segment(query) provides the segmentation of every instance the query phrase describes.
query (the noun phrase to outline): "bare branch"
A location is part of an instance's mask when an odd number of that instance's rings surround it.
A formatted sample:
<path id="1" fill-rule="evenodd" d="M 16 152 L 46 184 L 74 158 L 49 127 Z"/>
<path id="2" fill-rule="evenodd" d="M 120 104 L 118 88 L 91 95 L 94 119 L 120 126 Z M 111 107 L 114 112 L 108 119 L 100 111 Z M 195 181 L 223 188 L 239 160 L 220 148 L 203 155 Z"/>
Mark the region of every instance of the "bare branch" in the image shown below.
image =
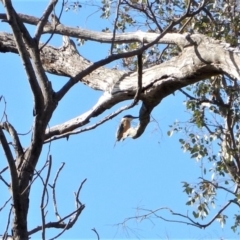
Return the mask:
<path id="1" fill-rule="evenodd" d="M 80 202 L 78 198 L 83 185 L 86 181 L 88 179 L 85 179 L 81 184 L 75 196 L 77 204 L 79 207 L 71 213 L 67 215 L 63 218 L 56 222 L 50 222 L 46 224 L 43 226 L 39 226 L 35 228 L 28 232 L 28 234 L 29 236 L 43 229 L 44 228 L 58 228 L 65 229 L 64 231 L 69 229 L 74 225 L 81 213 L 85 207 L 85 205 Z M 65 219 L 69 219 L 68 224 L 64 223 L 64 220 L 67 220 Z"/>
<path id="2" fill-rule="evenodd" d="M 76 208 L 80 207 L 78 206 L 81 205 L 79 206 L 84 205 L 80 202 L 79 198 L 79 195 L 84 183 L 88 180 L 86 179 L 84 179 L 84 182 L 83 180 L 79 187 L 77 193 L 75 193 L 75 196 Z"/>
<path id="3" fill-rule="evenodd" d="M 0 180 L 2 180 L 5 185 L 9 188 L 10 188 L 10 184 L 0 175 Z"/>
<path id="4" fill-rule="evenodd" d="M 10 219 L 12 211 L 13 206 L 12 205 L 9 211 L 8 218 L 7 222 L 6 229 L 3 235 L 3 240 L 6 239 L 7 239 L 8 235 L 8 230 L 10 223 Z"/>
<path id="5" fill-rule="evenodd" d="M 229 200 L 212 218 L 208 223 L 204 224 L 200 224 L 200 223 L 195 221 L 188 216 L 180 213 L 177 213 L 171 210 L 170 208 L 166 207 L 159 208 L 155 210 L 151 210 L 145 209 L 140 208 L 139 210 L 145 211 L 149 212 L 147 214 L 143 214 L 132 217 L 127 218 L 121 223 L 116 225 L 124 224 L 128 221 L 134 219 L 140 219 L 140 221 L 147 219 L 153 215 L 154 216 L 168 222 L 172 222 L 185 224 L 204 229 L 213 223 L 220 215 L 231 203 L 237 204 L 239 205 L 234 198 L 233 200 Z M 171 220 L 163 217 L 157 214 L 158 210 L 159 212 L 161 210 L 168 210 L 172 215 L 181 217 L 188 220 L 188 221 L 175 220 Z"/>
<path id="6" fill-rule="evenodd" d="M 117 0 L 116 15 L 114 23 L 113 34 L 111 46 L 111 49 L 110 54 L 113 54 L 113 50 L 114 46 L 116 33 L 117 29 L 117 25 L 119 16 L 119 12 L 121 3 L 122 0 Z"/>
<path id="7" fill-rule="evenodd" d="M 58 212 L 57 207 L 56 194 L 55 189 L 56 191 L 56 183 L 59 175 L 65 164 L 66 163 L 62 163 L 62 164 L 58 170 L 53 182 L 53 185 L 51 186 L 52 190 L 53 202 L 55 215 L 58 220 L 61 220 L 61 218 Z"/>
<path id="8" fill-rule="evenodd" d="M 41 178 L 41 173 L 45 168 L 46 166 L 47 168 L 47 161 L 42 168 L 43 169 L 38 170 L 40 171 L 35 170 L 36 174 L 36 176 L 30 183 L 22 192 L 21 195 L 23 195 L 31 186 L 38 177 L 40 178 L 43 184 L 44 184 L 44 181 L 42 177 Z"/>
<path id="9" fill-rule="evenodd" d="M 211 181 L 205 179 L 201 177 L 199 178 L 201 179 L 205 182 L 210 184 L 216 188 L 217 189 L 223 189 L 223 190 L 228 192 L 234 195 L 236 195 L 236 193 L 235 192 L 228 189 L 224 187 L 214 183 Z"/>
<path id="10" fill-rule="evenodd" d="M 100 240 L 100 237 L 98 233 L 95 228 L 91 229 L 91 230 L 95 232 L 97 236 L 97 239 Z"/>
<path id="11" fill-rule="evenodd" d="M 64 233 L 68 228 L 70 223 L 71 223 L 71 219 L 69 219 L 67 224 L 65 226 L 61 232 L 54 237 L 49 239 L 49 240 L 53 240 L 56 239 Z"/>
<path id="12" fill-rule="evenodd" d="M 23 153 L 23 149 L 19 138 L 17 132 L 13 126 L 8 122 L 3 122 L 5 123 L 0 124 L 0 126 L 8 132 L 11 136 L 13 140 L 13 144 L 16 156 L 16 158 L 20 157 Z"/>
<path id="13" fill-rule="evenodd" d="M 11 196 L 4 204 L 0 209 L 1 212 L 7 204 L 12 198 Z"/>
<path id="14" fill-rule="evenodd" d="M 49 4 L 46 9 L 37 25 L 35 35 L 34 39 L 35 38 L 39 43 L 39 40 L 43 31 L 43 27 L 45 26 L 48 21 L 48 18 L 50 14 L 56 5 L 58 1 L 59 0 L 51 0 Z"/>
<path id="15" fill-rule="evenodd" d="M 0 128 L 0 141 L 3 149 L 6 156 L 6 157 L 10 171 L 11 179 L 11 189 L 13 200 L 13 202 L 16 208 L 17 208 L 18 199 L 19 191 L 18 185 L 17 170 L 15 164 L 15 162 L 5 136 L 1 127 Z"/>
<path id="16" fill-rule="evenodd" d="M 57 25 L 61 22 L 57 23 L 55 21 L 54 26 L 54 30 L 51 34 L 47 41 L 40 47 L 39 51 L 43 51 L 41 50 L 49 43 L 53 36 L 55 32 Z M 62 7 L 59 15 L 58 20 L 60 20 L 63 10 L 64 6 L 64 0 L 62 0 Z"/>
<path id="17" fill-rule="evenodd" d="M 1 174 L 6 171 L 9 167 L 7 166 L 1 170 L 0 173 Z"/>
<path id="18" fill-rule="evenodd" d="M 63 218 L 59 221 L 55 222 L 50 222 L 46 224 L 45 224 L 44 228 L 62 228 L 62 229 L 66 227 L 66 223 L 65 225 L 64 220 L 65 220 L 74 215 L 75 213 L 76 215 L 74 216 L 79 216 L 82 211 L 85 207 L 85 205 L 83 205 L 81 206 L 77 209 Z M 39 226 L 35 228 L 28 232 L 28 234 L 29 236 L 41 230 L 43 226 Z M 73 226 L 71 221 L 70 225 L 69 223 L 67 229 L 71 228 Z"/>
<path id="19" fill-rule="evenodd" d="M 42 239 L 45 240 L 45 211 L 44 212 L 46 205 L 47 207 L 47 201 L 46 204 L 44 204 L 46 191 L 47 191 L 47 187 L 51 171 L 52 161 L 52 157 L 50 154 L 48 161 L 48 170 L 46 178 L 44 183 L 42 195 L 41 204 L 40 206 L 41 210 L 42 226 Z"/>

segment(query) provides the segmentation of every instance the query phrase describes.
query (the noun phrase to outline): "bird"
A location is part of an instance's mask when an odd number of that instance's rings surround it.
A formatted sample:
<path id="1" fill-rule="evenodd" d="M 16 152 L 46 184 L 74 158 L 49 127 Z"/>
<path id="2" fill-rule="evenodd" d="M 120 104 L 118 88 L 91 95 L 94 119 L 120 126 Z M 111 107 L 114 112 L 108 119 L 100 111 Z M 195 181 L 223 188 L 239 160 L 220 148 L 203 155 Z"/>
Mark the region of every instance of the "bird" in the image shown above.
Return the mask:
<path id="1" fill-rule="evenodd" d="M 121 140 L 123 141 L 126 137 L 126 132 L 130 129 L 131 125 L 131 121 L 134 119 L 138 118 L 139 117 L 135 117 L 131 115 L 125 115 L 121 120 L 121 121 L 116 133 L 116 141 L 114 145 L 114 147 L 117 141 L 121 141 Z"/>

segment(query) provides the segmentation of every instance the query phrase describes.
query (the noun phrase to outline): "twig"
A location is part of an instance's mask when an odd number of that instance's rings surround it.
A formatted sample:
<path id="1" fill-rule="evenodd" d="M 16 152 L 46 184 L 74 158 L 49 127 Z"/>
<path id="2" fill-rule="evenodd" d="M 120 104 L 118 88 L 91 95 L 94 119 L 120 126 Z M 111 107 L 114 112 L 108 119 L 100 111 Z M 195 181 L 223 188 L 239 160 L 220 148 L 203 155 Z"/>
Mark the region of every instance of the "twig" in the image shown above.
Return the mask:
<path id="1" fill-rule="evenodd" d="M 3 208 L 4 210 L 4 208 L 7 204 L 12 198 L 11 196 L 4 204 L 0 209 L 0 213 L 2 210 Z"/>
<path id="2" fill-rule="evenodd" d="M 47 41 L 43 44 L 39 50 L 39 51 L 43 51 L 42 50 L 49 42 L 52 38 L 55 33 L 57 26 L 57 22 L 56 24 L 55 22 L 53 31 Z M 62 7 L 59 15 L 58 18 L 60 21 L 60 17 L 61 18 L 64 6 L 64 0 L 62 0 Z"/>
<path id="3" fill-rule="evenodd" d="M 58 170 L 55 178 L 54 179 L 52 187 L 51 185 L 52 191 L 53 200 L 54 210 L 55 214 L 57 219 L 60 220 L 61 220 L 61 218 L 58 212 L 57 208 L 56 193 L 55 194 L 56 183 L 61 170 L 62 170 L 65 164 L 64 161 Z"/>
<path id="4" fill-rule="evenodd" d="M 113 54 L 113 50 L 115 37 L 116 35 L 117 25 L 119 14 L 120 7 L 121 3 L 121 0 L 117 0 L 117 8 L 116 17 L 114 23 L 113 36 L 111 45 L 111 49 L 110 53 Z"/>
<path id="5" fill-rule="evenodd" d="M 75 223 L 83 210 L 85 207 L 85 205 L 80 202 L 78 198 L 81 190 L 83 186 L 87 179 L 85 179 L 80 185 L 78 189 L 77 194 L 75 194 L 76 202 L 76 206 L 80 206 L 78 208 L 71 213 L 60 219 L 59 221 L 55 222 L 50 222 L 44 225 L 36 227 L 30 231 L 28 233 L 29 236 L 43 229 L 44 228 L 59 228 L 64 229 L 64 231 L 71 228 Z M 72 217 L 74 214 L 75 216 L 71 219 L 69 219 L 68 224 L 64 223 L 64 219 L 65 220 Z"/>
<path id="6" fill-rule="evenodd" d="M 138 88 L 134 97 L 133 103 L 135 104 L 133 105 L 136 105 L 139 99 L 140 95 L 142 91 L 142 72 L 143 68 L 142 59 L 142 54 L 141 54 L 137 56 L 138 62 Z"/>
<path id="7" fill-rule="evenodd" d="M 4 107 L 3 114 L 1 118 L 0 122 L 2 122 L 4 118 L 4 117 L 8 116 L 6 114 L 7 103 L 4 96 L 1 95 L 0 98 L 1 101 L 3 98 L 4 103 Z"/>
<path id="8" fill-rule="evenodd" d="M 68 222 L 61 232 L 54 237 L 49 239 L 49 240 L 53 240 L 58 238 L 60 236 L 67 230 L 70 223 L 71 223 L 71 219 L 70 218 Z"/>
<path id="9" fill-rule="evenodd" d="M 6 156 L 7 161 L 9 166 L 11 179 L 11 190 L 13 199 L 13 203 L 15 207 L 15 208 L 19 208 L 17 206 L 19 205 L 18 198 L 19 192 L 18 177 L 17 171 L 12 153 L 8 144 L 5 136 L 1 127 L 0 128 L 0 141 L 3 149 Z M 17 210 L 15 211 L 19 211 L 19 209 L 15 209 Z"/>
<path id="10" fill-rule="evenodd" d="M 40 173 L 41 175 L 41 173 L 47 165 L 46 163 L 45 163 L 41 170 L 37 171 L 36 169 L 35 171 L 37 176 L 33 179 L 29 185 L 22 191 L 21 195 L 23 195 L 27 190 L 28 189 L 29 189 L 34 182 L 39 176 L 44 184 L 44 181 L 41 176 Z"/>
<path id="11" fill-rule="evenodd" d="M 47 206 L 47 202 L 44 207 L 45 194 L 47 190 L 47 187 L 50 175 L 52 163 L 52 157 L 50 154 L 48 161 L 49 165 L 47 175 L 45 180 L 44 185 L 42 196 L 41 204 L 40 206 L 41 210 L 42 226 L 42 239 L 45 240 L 45 215 L 44 211 L 46 206 Z"/>
<path id="12" fill-rule="evenodd" d="M 23 149 L 19 138 L 17 132 L 13 126 L 8 122 L 3 122 L 5 123 L 0 124 L 2 128 L 3 127 L 11 136 L 13 141 L 13 146 L 16 154 L 16 158 L 17 158 L 23 154 Z"/>
<path id="13" fill-rule="evenodd" d="M 57 140 L 63 138 L 67 138 L 71 135 L 79 134 L 80 133 L 94 129 L 105 122 L 113 118 L 118 115 L 124 111 L 129 109 L 133 107 L 136 104 L 133 104 L 134 102 L 126 106 L 122 107 L 116 111 L 110 114 L 101 120 L 94 124 L 87 127 L 82 128 L 78 130 L 73 131 L 61 134 L 61 135 L 54 136 L 44 141 L 44 143 L 46 143 Z"/>
<path id="14" fill-rule="evenodd" d="M 91 228 L 92 231 L 96 233 L 97 237 L 98 240 L 100 240 L 100 237 L 98 233 L 94 227 L 92 230 Z"/>
<path id="15" fill-rule="evenodd" d="M 0 173 L 0 180 L 2 180 L 5 185 L 6 185 L 9 189 L 10 185 L 1 175 Z"/>
<path id="16" fill-rule="evenodd" d="M 6 171 L 9 167 L 7 166 L 1 170 L 0 173 L 1 174 Z"/>
<path id="17" fill-rule="evenodd" d="M 80 206 L 78 209 L 75 210 L 71 213 L 66 216 L 59 221 L 55 222 L 50 222 L 46 224 L 45 224 L 44 228 L 65 228 L 66 224 L 64 223 L 64 219 L 65 220 L 75 214 L 76 214 L 75 217 L 77 220 L 76 216 L 78 217 L 82 211 L 85 207 L 85 205 Z M 41 230 L 43 226 L 39 226 L 35 228 L 28 232 L 28 234 L 29 236 Z M 72 226 L 73 221 L 72 220 L 68 226 L 68 229 L 72 227 L 73 225 Z M 74 222 L 75 224 L 75 221 Z"/>
<path id="18" fill-rule="evenodd" d="M 214 183 L 205 179 L 201 177 L 198 177 L 201 179 L 205 182 L 210 184 L 216 188 L 218 189 L 222 189 L 234 195 L 235 195 L 237 194 L 232 191 L 222 186 L 217 185 L 219 184 L 214 184 Z"/>
<path id="19" fill-rule="evenodd" d="M 3 235 L 3 240 L 7 239 L 5 240 L 7 240 L 8 234 L 8 230 L 10 222 L 10 219 L 12 211 L 13 206 L 12 205 L 9 211 L 7 223 L 6 229 Z"/>
<path id="20" fill-rule="evenodd" d="M 229 200 L 212 218 L 209 222 L 205 224 L 201 224 L 195 221 L 188 216 L 181 214 L 182 213 L 177 213 L 173 211 L 169 208 L 165 207 L 159 208 L 155 210 L 139 209 L 141 210 L 149 212 L 149 213 L 133 217 L 130 217 L 126 219 L 121 223 L 119 224 L 124 224 L 128 221 L 132 219 L 141 219 L 141 221 L 148 218 L 149 216 L 153 215 L 156 217 L 168 222 L 172 222 L 181 223 L 194 226 L 199 228 L 204 229 L 213 223 L 225 209 L 232 203 L 239 205 L 234 198 L 233 200 Z M 161 210 L 168 210 L 172 215 L 181 217 L 187 219 L 189 222 L 184 221 L 174 220 L 167 219 L 163 217 L 158 215 L 157 212 Z M 119 225 L 118 223 L 117 225 Z"/>
<path id="21" fill-rule="evenodd" d="M 75 197 L 76 201 L 75 200 L 76 204 L 76 208 L 78 208 L 80 204 L 81 207 L 82 204 L 79 199 L 79 195 L 84 183 L 88 180 L 86 179 L 84 179 L 84 182 L 83 180 L 79 187 L 77 193 L 75 193 Z"/>

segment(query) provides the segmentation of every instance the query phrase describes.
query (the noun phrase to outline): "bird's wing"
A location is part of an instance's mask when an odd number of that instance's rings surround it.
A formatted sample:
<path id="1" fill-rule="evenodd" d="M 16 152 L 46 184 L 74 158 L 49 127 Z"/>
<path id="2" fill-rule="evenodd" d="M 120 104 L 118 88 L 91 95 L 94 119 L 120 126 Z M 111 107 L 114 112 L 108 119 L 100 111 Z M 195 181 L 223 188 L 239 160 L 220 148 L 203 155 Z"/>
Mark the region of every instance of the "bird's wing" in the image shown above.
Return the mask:
<path id="1" fill-rule="evenodd" d="M 123 123 L 121 123 L 118 128 L 116 134 L 117 141 L 118 141 L 122 138 L 123 134 L 123 129 L 124 131 L 123 127 L 124 129 Z"/>

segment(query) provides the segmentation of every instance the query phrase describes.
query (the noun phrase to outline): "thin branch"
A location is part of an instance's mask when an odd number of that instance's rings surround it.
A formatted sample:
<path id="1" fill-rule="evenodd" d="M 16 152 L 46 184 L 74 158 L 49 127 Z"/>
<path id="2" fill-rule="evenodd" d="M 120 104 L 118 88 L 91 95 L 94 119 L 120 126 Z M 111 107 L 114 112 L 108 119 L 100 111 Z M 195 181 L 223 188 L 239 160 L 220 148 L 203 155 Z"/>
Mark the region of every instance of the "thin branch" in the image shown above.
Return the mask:
<path id="1" fill-rule="evenodd" d="M 3 98 L 4 104 L 3 114 L 0 121 L 1 122 L 2 122 L 4 118 L 4 117 L 8 116 L 6 114 L 7 103 L 4 96 L 0 96 L 0 102 Z"/>
<path id="2" fill-rule="evenodd" d="M 1 127 L 0 128 L 0 141 L 6 157 L 10 171 L 11 181 L 11 190 L 13 199 L 13 203 L 16 208 L 17 208 L 18 204 L 19 186 L 18 188 L 18 177 L 17 171 L 12 153 L 8 144 L 5 136 Z M 18 208 L 17 211 L 19 210 Z"/>
<path id="3" fill-rule="evenodd" d="M 83 185 L 87 180 L 88 179 L 84 179 L 84 182 L 83 180 L 79 187 L 77 193 L 75 193 L 75 198 L 76 208 L 80 207 L 78 206 L 81 205 L 79 206 L 84 205 L 80 202 L 79 198 L 79 195 L 83 186 Z"/>
<path id="4" fill-rule="evenodd" d="M 119 13 L 121 2 L 121 0 L 117 0 L 117 6 L 116 17 L 114 22 L 113 35 L 111 46 L 111 50 L 110 53 L 112 56 L 113 52 L 113 51 L 115 39 L 117 27 L 118 17 L 119 19 Z"/>
<path id="5" fill-rule="evenodd" d="M 56 239 L 64 233 L 68 228 L 71 222 L 71 219 L 69 219 L 68 222 L 61 232 L 54 237 L 49 239 L 49 240 L 53 240 Z"/>
<path id="6" fill-rule="evenodd" d="M 7 166 L 1 170 L 0 173 L 1 174 L 6 171 L 9 167 Z"/>
<path id="7" fill-rule="evenodd" d="M 190 21 L 192 20 L 193 16 L 189 17 L 188 19 L 181 28 L 181 29 L 177 32 L 182 33 L 185 28 Z"/>
<path id="8" fill-rule="evenodd" d="M 44 204 L 45 196 L 47 189 L 47 187 L 50 175 L 52 163 L 52 157 L 50 154 L 48 161 L 49 166 L 48 169 L 47 175 L 44 183 L 44 186 L 42 194 L 41 204 L 40 206 L 41 210 L 42 226 L 42 239 L 45 240 L 45 211 L 44 212 L 46 205 L 47 207 L 47 202 L 44 207 Z"/>
<path id="9" fill-rule="evenodd" d="M 5 123 L 0 124 L 0 126 L 4 128 L 11 136 L 13 140 L 13 146 L 16 154 L 16 158 L 17 158 L 23 154 L 23 149 L 19 138 L 17 132 L 13 126 L 8 122 L 3 122 Z"/>
<path id="10" fill-rule="evenodd" d="M 153 17 L 149 16 L 150 15 L 146 12 L 148 11 L 143 11 L 147 16 L 148 17 L 156 24 L 160 32 L 164 31 L 163 30 L 158 21 L 153 11 L 152 10 L 152 6 L 150 6 L 149 1 L 150 0 L 147 0 L 147 2 L 148 8 L 152 16 Z"/>
<path id="11" fill-rule="evenodd" d="M 7 204 L 12 198 L 11 196 L 4 204 L 0 209 L 0 213 L 2 211 Z"/>
<path id="12" fill-rule="evenodd" d="M 44 228 L 64 228 L 66 227 L 66 223 L 65 225 L 64 220 L 65 220 L 74 215 L 75 214 L 79 216 L 82 211 L 85 207 L 85 205 L 80 206 L 78 209 L 77 209 L 63 218 L 59 221 L 55 222 L 50 222 L 46 224 L 45 224 Z M 28 234 L 29 236 L 41 230 L 43 226 L 39 226 L 35 228 L 28 232 Z M 68 229 L 72 227 L 72 221 L 71 224 L 68 225 Z"/>
<path id="13" fill-rule="evenodd" d="M 61 218 L 58 212 L 57 207 L 56 195 L 55 191 L 56 187 L 56 183 L 59 175 L 65 164 L 64 161 L 58 170 L 53 182 L 53 185 L 51 186 L 52 190 L 53 202 L 55 215 L 58 220 L 61 220 Z"/>
<path id="14" fill-rule="evenodd" d="M 153 215 L 156 217 L 168 222 L 172 222 L 181 223 L 204 229 L 213 223 L 226 208 L 232 203 L 237 203 L 235 199 L 231 200 L 229 200 L 212 218 L 208 223 L 204 224 L 200 224 L 200 223 L 195 221 L 188 216 L 184 215 L 180 213 L 177 213 L 173 211 L 169 208 L 165 207 L 154 210 L 140 209 L 141 210 L 149 212 L 146 214 L 139 215 L 134 217 L 130 217 L 124 220 L 122 223 L 116 225 L 124 224 L 128 221 L 134 219 L 141 219 L 141 221 L 145 219 L 146 219 L 152 215 Z M 172 215 L 181 217 L 187 219 L 189 222 L 184 221 L 174 220 L 167 219 L 163 217 L 158 215 L 157 212 L 161 210 L 168 210 Z"/>
<path id="15" fill-rule="evenodd" d="M 23 195 L 31 186 L 38 177 L 40 178 L 43 183 L 44 183 L 44 181 L 41 176 L 41 173 L 47 165 L 47 163 L 45 163 L 41 170 L 37 171 L 38 170 L 35 170 L 36 174 L 36 176 L 30 183 L 22 192 L 21 195 Z"/>
<path id="16" fill-rule="evenodd" d="M 219 186 L 219 185 L 205 179 L 201 177 L 198 177 L 201 179 L 205 182 L 211 184 L 213 186 L 217 189 L 222 189 L 234 195 L 236 195 L 236 193 L 222 186 Z"/>
<path id="17" fill-rule="evenodd" d="M 100 237 L 98 233 L 94 227 L 92 230 L 91 228 L 92 231 L 96 233 L 97 237 L 98 240 L 100 240 Z"/>
<path id="18" fill-rule="evenodd" d="M 3 235 L 3 240 L 6 239 L 7 240 L 8 233 L 8 229 L 10 224 L 10 219 L 12 211 L 13 206 L 12 205 L 9 211 L 7 223 L 6 229 Z"/>
<path id="19" fill-rule="evenodd" d="M 58 0 L 51 0 L 51 1 L 47 7 L 40 20 L 36 28 L 36 30 L 34 38 L 35 38 L 38 43 L 39 41 L 39 40 L 43 31 L 44 26 L 45 26 L 48 21 L 48 18 L 50 14 L 55 6 L 57 4 Z"/>
<path id="20" fill-rule="evenodd" d="M 0 176 L 0 180 L 2 180 L 5 185 L 6 185 L 9 189 L 11 185 L 1 176 L 1 173 Z"/>
<path id="21" fill-rule="evenodd" d="M 80 202 L 78 198 L 83 185 L 86 181 L 88 179 L 85 179 L 81 184 L 78 189 L 77 194 L 75 194 L 76 201 L 80 206 L 75 210 L 71 213 L 67 215 L 63 218 L 56 222 L 50 222 L 46 224 L 43 226 L 39 226 L 35 228 L 28 232 L 28 234 L 29 236 L 43 229 L 44 228 L 54 228 L 69 229 L 74 225 L 81 213 L 85 207 L 85 205 Z M 71 218 L 67 224 L 64 223 L 64 219 L 65 220 L 69 218 Z M 74 216 L 73 217 L 73 218 L 70 217 Z"/>
<path id="22" fill-rule="evenodd" d="M 134 97 L 134 101 L 136 105 L 140 97 L 142 90 L 142 73 L 143 69 L 142 54 L 141 54 L 137 56 L 138 62 L 138 88 Z"/>
<path id="23" fill-rule="evenodd" d="M 44 144 L 49 142 L 57 140 L 63 138 L 67 138 L 71 135 L 75 135 L 80 133 L 94 129 L 100 125 L 104 123 L 109 120 L 110 120 L 124 111 L 129 109 L 136 105 L 135 104 L 134 101 L 132 103 L 126 106 L 122 107 L 116 111 L 110 114 L 101 120 L 94 124 L 87 127 L 82 128 L 78 130 L 73 131 L 64 133 L 62 134 L 56 135 L 45 140 L 44 143 Z"/>
<path id="24" fill-rule="evenodd" d="M 42 50 L 50 41 L 55 33 L 57 26 L 60 22 L 57 24 L 55 21 L 54 26 L 54 27 L 53 31 L 47 41 L 40 47 L 39 51 L 43 51 Z M 62 0 L 62 6 L 58 19 L 59 21 L 60 19 L 61 18 L 64 6 L 64 0 Z"/>

